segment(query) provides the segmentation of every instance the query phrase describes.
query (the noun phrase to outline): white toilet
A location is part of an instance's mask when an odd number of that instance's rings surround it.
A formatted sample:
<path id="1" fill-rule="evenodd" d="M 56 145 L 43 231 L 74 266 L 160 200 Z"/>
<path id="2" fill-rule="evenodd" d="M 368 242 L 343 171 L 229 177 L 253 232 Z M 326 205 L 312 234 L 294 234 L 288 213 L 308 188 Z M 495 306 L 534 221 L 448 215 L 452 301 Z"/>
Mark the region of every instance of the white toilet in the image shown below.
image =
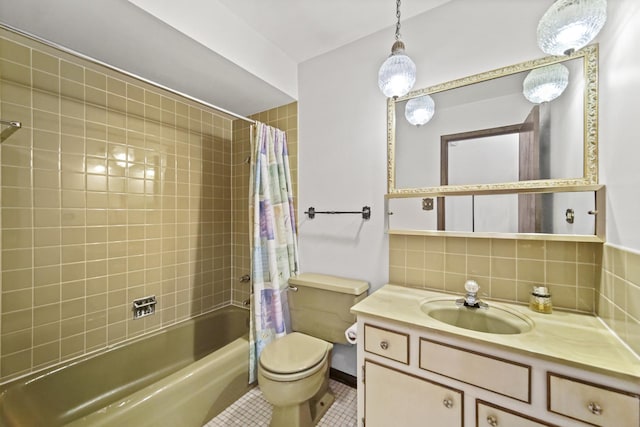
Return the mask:
<path id="1" fill-rule="evenodd" d="M 258 382 L 265 399 L 273 405 L 273 412 L 270 427 L 309 427 L 315 425 L 334 401 L 334 397 L 328 387 L 329 371 L 333 343 L 347 344 L 344 332 L 355 320 L 355 316 L 350 313 L 350 308 L 366 296 L 369 285 L 364 281 L 311 273 L 305 273 L 289 280 L 290 291 L 288 295 L 291 318 L 291 324 L 293 332 L 267 345 L 261 353 L 258 365 Z"/>

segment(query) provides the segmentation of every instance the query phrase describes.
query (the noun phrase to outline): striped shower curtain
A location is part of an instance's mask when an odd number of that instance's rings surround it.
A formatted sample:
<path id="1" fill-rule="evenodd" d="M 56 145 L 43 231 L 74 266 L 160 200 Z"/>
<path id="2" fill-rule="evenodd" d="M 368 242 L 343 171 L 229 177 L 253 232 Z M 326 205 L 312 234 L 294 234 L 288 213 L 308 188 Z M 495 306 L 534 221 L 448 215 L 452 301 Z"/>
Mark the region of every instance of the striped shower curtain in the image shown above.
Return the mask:
<path id="1" fill-rule="evenodd" d="M 268 343 L 290 332 L 290 323 L 286 291 L 289 277 L 297 275 L 298 269 L 298 259 L 297 240 L 293 200 L 293 194 L 285 132 L 257 121 L 252 139 L 252 163 L 250 183 L 251 252 L 253 293 L 250 334 L 250 369 L 249 382 L 256 381 L 257 361 L 262 350 Z"/>

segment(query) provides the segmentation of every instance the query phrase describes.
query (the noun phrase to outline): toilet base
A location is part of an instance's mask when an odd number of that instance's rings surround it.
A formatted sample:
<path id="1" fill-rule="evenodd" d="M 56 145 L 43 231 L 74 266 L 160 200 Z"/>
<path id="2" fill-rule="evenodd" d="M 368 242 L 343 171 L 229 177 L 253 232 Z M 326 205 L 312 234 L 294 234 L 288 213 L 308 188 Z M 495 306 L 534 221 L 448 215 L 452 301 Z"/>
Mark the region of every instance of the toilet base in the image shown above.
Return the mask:
<path id="1" fill-rule="evenodd" d="M 297 405 L 273 407 L 272 417 L 269 426 L 272 427 L 312 427 L 316 425 L 324 415 L 335 400 L 335 396 L 328 387 L 325 387 L 310 400 Z"/>
<path id="2" fill-rule="evenodd" d="M 325 393 L 318 400 L 309 402 L 312 404 L 311 408 L 313 425 L 316 425 L 325 414 L 336 399 L 334 395 L 328 388 Z"/>

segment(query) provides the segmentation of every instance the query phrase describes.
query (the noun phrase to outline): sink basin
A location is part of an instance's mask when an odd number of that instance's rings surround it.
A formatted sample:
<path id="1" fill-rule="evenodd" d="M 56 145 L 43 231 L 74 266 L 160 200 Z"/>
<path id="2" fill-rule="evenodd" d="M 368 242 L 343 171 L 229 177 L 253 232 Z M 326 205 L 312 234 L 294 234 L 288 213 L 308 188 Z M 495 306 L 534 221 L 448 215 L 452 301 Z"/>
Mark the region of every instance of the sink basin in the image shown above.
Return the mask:
<path id="1" fill-rule="evenodd" d="M 481 308 L 470 308 L 456 305 L 454 298 L 448 298 L 444 299 L 432 299 L 421 302 L 421 310 L 431 318 L 449 325 L 479 332 L 495 334 L 519 334 L 527 332 L 531 330 L 533 326 L 533 322 L 526 317 L 505 307 L 501 307 L 494 304 L 489 304 L 489 308 L 485 309 Z"/>

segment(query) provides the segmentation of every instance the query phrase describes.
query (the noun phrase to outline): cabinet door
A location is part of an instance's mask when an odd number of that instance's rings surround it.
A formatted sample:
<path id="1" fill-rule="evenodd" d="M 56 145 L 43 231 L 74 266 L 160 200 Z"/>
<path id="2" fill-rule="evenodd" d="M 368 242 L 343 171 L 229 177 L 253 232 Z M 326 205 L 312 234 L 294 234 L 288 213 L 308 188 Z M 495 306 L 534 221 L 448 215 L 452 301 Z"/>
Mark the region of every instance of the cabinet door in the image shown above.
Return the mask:
<path id="1" fill-rule="evenodd" d="M 365 361 L 365 419 L 367 427 L 379 427 L 400 426 L 404 427 L 423 426 L 445 426 L 449 427 L 462 426 L 463 414 L 463 392 L 391 369 L 370 361 Z"/>
<path id="2" fill-rule="evenodd" d="M 524 427 L 556 427 L 551 424 L 545 423 L 541 421 L 533 419 L 529 417 L 494 405 L 489 403 L 478 400 L 476 400 L 476 427 L 507 427 L 511 426 Z"/>

